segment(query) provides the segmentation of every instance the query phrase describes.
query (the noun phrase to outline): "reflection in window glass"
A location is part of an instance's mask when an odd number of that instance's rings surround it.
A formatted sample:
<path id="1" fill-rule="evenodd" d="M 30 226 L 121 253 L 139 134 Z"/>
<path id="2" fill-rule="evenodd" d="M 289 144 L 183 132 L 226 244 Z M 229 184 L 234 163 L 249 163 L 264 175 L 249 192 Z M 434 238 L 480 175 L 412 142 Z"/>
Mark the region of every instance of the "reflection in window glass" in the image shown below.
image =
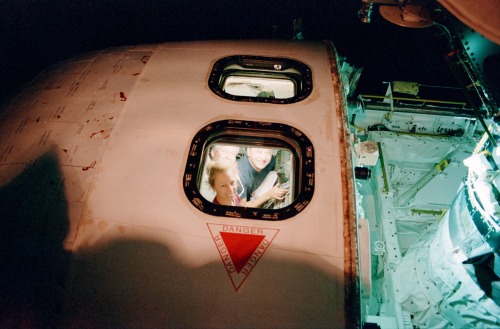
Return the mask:
<path id="1" fill-rule="evenodd" d="M 258 102 L 276 104 L 286 104 L 298 102 L 308 97 L 312 91 L 312 71 L 308 66 L 301 62 L 292 59 L 243 55 L 237 55 L 222 58 L 213 64 L 208 83 L 210 89 L 217 95 L 223 98 L 235 101 L 248 102 Z"/>
<path id="2" fill-rule="evenodd" d="M 241 96 L 265 98 L 274 98 L 283 99 L 295 97 L 295 85 L 293 81 L 284 79 L 265 77 L 267 78 L 238 76 L 230 76 L 225 79 L 224 84 L 222 89 L 229 94 L 237 96 Z"/>
<path id="3" fill-rule="evenodd" d="M 294 201 L 294 160 L 291 152 L 285 148 L 268 147 L 248 145 L 241 145 L 219 142 L 210 145 L 205 156 L 202 173 L 202 178 L 199 183 L 200 194 L 207 200 L 217 205 L 240 206 L 255 208 L 274 209 L 284 208 Z"/>

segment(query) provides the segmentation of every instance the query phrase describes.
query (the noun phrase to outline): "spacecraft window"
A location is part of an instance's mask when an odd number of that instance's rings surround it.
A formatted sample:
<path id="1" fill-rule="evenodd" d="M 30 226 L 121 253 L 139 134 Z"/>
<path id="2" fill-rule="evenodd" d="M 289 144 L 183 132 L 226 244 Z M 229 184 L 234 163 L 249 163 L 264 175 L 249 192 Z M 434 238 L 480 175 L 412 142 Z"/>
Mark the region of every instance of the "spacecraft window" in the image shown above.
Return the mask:
<path id="1" fill-rule="evenodd" d="M 260 102 L 278 104 L 285 104 L 297 102 L 302 100 L 309 96 L 312 91 L 312 76 L 310 68 L 305 64 L 295 60 L 283 58 L 276 58 L 244 55 L 227 57 L 220 59 L 213 65 L 209 80 L 209 88 L 218 96 L 235 101 L 256 102 Z"/>
<path id="2" fill-rule="evenodd" d="M 192 204 L 201 211 L 215 216 L 272 220 L 283 220 L 294 216 L 305 208 L 311 200 L 314 189 L 314 151 L 309 139 L 297 129 L 284 124 L 234 120 L 225 120 L 212 123 L 199 131 L 192 141 L 183 180 L 185 193 Z"/>
<path id="3" fill-rule="evenodd" d="M 296 95 L 296 85 L 295 81 L 276 77 L 266 77 L 256 76 L 254 77 L 246 75 L 228 75 L 223 81 L 222 90 L 230 95 L 239 96 L 263 98 L 273 98 L 282 99 L 291 98 Z"/>

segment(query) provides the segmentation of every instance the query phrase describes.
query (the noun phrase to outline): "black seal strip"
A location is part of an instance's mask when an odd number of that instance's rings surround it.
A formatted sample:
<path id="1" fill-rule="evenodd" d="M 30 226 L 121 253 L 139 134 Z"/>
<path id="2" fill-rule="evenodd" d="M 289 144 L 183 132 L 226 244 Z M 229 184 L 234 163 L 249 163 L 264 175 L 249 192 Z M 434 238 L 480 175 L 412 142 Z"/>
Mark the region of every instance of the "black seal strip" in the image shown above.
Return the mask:
<path id="1" fill-rule="evenodd" d="M 196 208 L 205 213 L 216 216 L 255 219 L 275 221 L 291 218 L 307 207 L 313 197 L 315 181 L 314 162 L 314 149 L 310 140 L 303 132 L 287 124 L 238 120 L 222 120 L 210 124 L 199 130 L 192 140 L 189 151 L 183 181 L 183 188 L 188 199 Z M 199 192 L 198 183 L 201 179 L 204 156 L 208 150 L 207 146 L 219 140 L 228 141 L 241 141 L 249 145 L 257 141 L 266 145 L 280 145 L 289 148 L 296 160 L 295 176 L 296 180 L 295 184 L 296 196 L 292 203 L 284 208 L 274 209 L 253 208 L 241 206 L 228 206 L 216 205 L 204 198 Z"/>

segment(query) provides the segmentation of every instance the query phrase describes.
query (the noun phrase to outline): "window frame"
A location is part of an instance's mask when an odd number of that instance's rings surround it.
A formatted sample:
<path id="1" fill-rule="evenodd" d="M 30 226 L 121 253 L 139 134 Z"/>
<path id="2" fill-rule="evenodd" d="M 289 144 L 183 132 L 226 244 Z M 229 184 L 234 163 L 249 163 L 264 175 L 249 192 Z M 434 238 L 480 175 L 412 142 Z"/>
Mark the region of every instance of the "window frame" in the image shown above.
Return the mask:
<path id="1" fill-rule="evenodd" d="M 267 220 L 283 220 L 293 217 L 303 210 L 310 202 L 314 193 L 315 178 L 314 169 L 314 148 L 309 139 L 299 130 L 287 124 L 237 120 L 222 120 L 210 124 L 201 129 L 193 138 L 190 146 L 183 179 L 184 192 L 191 204 L 204 213 L 215 216 Z M 291 204 L 279 209 L 268 209 L 238 206 L 227 206 L 214 204 L 202 196 L 198 188 L 202 175 L 206 153 L 210 151 L 210 146 L 217 142 L 260 147 L 276 147 L 288 149 L 294 158 L 295 164 L 294 180 L 296 195 Z"/>
<path id="2" fill-rule="evenodd" d="M 248 55 L 236 55 L 222 58 L 216 61 L 213 66 L 209 78 L 208 84 L 211 91 L 218 96 L 228 100 L 244 102 L 254 102 L 278 104 L 288 104 L 298 102 L 303 100 L 311 94 L 313 86 L 311 69 L 303 63 L 296 60 L 285 58 L 256 56 Z M 228 76 L 258 77 L 263 78 L 268 77 L 274 79 L 284 79 L 291 81 L 295 84 L 295 96 L 288 98 L 268 98 L 256 97 L 233 95 L 226 92 L 221 88 Z"/>

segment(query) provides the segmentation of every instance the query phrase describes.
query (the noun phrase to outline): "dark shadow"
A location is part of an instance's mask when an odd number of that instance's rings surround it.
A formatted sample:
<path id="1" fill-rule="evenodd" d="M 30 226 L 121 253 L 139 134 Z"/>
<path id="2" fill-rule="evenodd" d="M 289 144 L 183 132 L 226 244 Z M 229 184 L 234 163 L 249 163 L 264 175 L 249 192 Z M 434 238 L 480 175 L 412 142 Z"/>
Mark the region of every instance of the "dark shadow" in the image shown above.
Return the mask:
<path id="1" fill-rule="evenodd" d="M 464 262 L 464 267 L 473 280 L 484 292 L 487 296 L 493 300 L 496 304 L 500 306 L 500 276 L 499 278 L 500 270 L 500 256 L 494 253 L 484 254 Z"/>
<path id="2" fill-rule="evenodd" d="M 104 245 L 85 249 L 73 255 L 63 250 L 63 242 L 69 230 L 67 202 L 61 173 L 56 153 L 51 151 L 44 154 L 0 190 L 0 328 L 36 328 L 87 329 L 142 328 L 288 328 L 297 327 L 336 328 L 340 318 L 344 318 L 343 272 L 323 271 L 332 266 L 310 254 L 307 262 L 289 259 L 278 259 L 269 250 L 236 292 L 220 258 L 199 267 L 188 266 L 165 245 L 154 241 L 125 239 L 111 241 Z M 287 300 L 294 300 L 293 307 L 285 306 Z M 214 244 L 213 250 L 206 252 L 218 253 Z M 347 328 L 356 327 L 346 323 Z"/>
<path id="3" fill-rule="evenodd" d="M 0 328 L 53 328 L 63 300 L 63 293 L 69 262 L 69 256 L 63 249 L 62 243 L 68 231 L 67 203 L 56 151 L 49 151 L 27 166 L 25 170 L 6 185 L 0 188 Z"/>
<path id="4" fill-rule="evenodd" d="M 221 261 L 215 261 L 198 268 L 187 266 L 164 245 L 150 241 L 128 239 L 109 242 L 106 246 L 86 249 L 75 255 L 75 263 L 72 267 L 73 287 L 68 295 L 68 307 L 65 311 L 64 328 L 258 328 L 355 328 L 352 324 L 342 325 L 344 313 L 342 273 L 332 273 L 300 261 L 276 259 L 270 254 L 263 257 L 238 291 L 235 291 Z M 286 306 L 288 300 L 294 300 L 294 307 Z M 316 260 L 317 256 L 309 255 Z"/>

